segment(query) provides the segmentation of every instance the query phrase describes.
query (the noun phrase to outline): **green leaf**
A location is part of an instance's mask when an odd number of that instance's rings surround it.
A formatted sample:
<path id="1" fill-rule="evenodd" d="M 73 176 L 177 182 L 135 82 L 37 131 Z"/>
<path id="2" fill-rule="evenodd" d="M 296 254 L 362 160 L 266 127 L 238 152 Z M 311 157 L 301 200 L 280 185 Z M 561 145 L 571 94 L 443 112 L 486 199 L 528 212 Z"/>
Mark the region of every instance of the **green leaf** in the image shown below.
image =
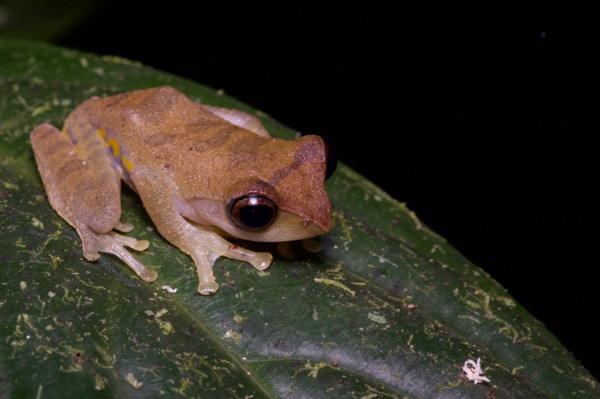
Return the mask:
<path id="1" fill-rule="evenodd" d="M 65 32 L 69 32 L 73 27 L 79 23 L 100 4 L 100 0 L 55 0 L 51 1 L 43 0 L 3 0 L 0 6 L 0 38 L 17 38 L 34 40 L 50 40 L 62 36 Z"/>
<path id="2" fill-rule="evenodd" d="M 290 261 L 276 255 L 273 265 L 261 274 L 246 264 L 223 258 L 216 263 L 216 276 L 222 287 L 214 297 L 196 295 L 197 279 L 191 259 L 159 237 L 133 192 L 123 193 L 123 219 L 135 224 L 134 236 L 151 241 L 150 249 L 136 257 L 159 272 L 159 280 L 150 284 L 140 281 L 120 260 L 104 254 L 98 262 L 83 261 L 78 235 L 48 205 L 28 141 L 29 131 L 44 121 L 58 126 L 76 105 L 94 95 L 108 95 L 151 86 L 172 85 L 198 101 L 256 113 L 275 136 L 291 138 L 294 133 L 263 114 L 213 89 L 126 60 L 92 55 L 36 43 L 4 40 L 0 46 L 0 397 L 149 397 L 424 398 L 600 398 L 600 385 L 541 324 L 516 302 L 501 286 L 420 222 L 414 213 L 342 164 L 327 184 L 333 204 L 334 229 L 320 239 L 325 249 L 317 255 Z M 461 369 L 466 359 L 479 359 L 490 382 L 474 385 Z M 162 284 L 179 289 L 174 294 L 161 289 Z M 260 246 L 276 253 L 273 244 Z M 256 249 L 254 243 L 240 243 Z"/>

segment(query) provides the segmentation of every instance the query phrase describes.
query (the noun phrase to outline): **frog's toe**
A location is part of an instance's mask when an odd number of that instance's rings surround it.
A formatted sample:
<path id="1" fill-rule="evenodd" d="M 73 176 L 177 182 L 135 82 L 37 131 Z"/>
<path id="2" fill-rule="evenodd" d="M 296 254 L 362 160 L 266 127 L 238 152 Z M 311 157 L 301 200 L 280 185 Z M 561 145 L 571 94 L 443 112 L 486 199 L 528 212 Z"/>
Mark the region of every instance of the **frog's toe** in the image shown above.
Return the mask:
<path id="1" fill-rule="evenodd" d="M 313 238 L 309 238 L 302 240 L 302 243 L 303 247 L 307 252 L 312 253 L 318 253 L 322 251 L 323 249 L 323 245 L 318 241 Z"/>
<path id="2" fill-rule="evenodd" d="M 103 236 L 105 245 L 105 247 L 101 250 L 104 252 L 111 253 L 119 258 L 124 262 L 142 279 L 147 282 L 151 282 L 156 280 L 158 276 L 157 272 L 155 270 L 146 268 L 143 264 L 138 261 L 125 249 L 123 245 L 129 246 L 135 249 L 135 246 L 143 247 L 147 248 L 148 241 L 143 240 L 146 242 L 139 241 L 133 238 L 121 236 L 115 233 L 108 234 Z M 122 241 L 126 241 L 127 243 L 122 243 Z"/>
<path id="3" fill-rule="evenodd" d="M 116 230 L 124 233 L 131 232 L 134 228 L 133 224 L 129 223 L 125 223 L 120 221 L 115 225 L 114 229 Z"/>
<path id="4" fill-rule="evenodd" d="M 142 251 L 146 250 L 149 246 L 149 241 L 145 240 L 138 240 L 132 237 L 124 236 L 114 232 L 111 232 L 110 235 L 117 240 L 120 244 L 136 250 L 138 251 Z"/>
<path id="5" fill-rule="evenodd" d="M 277 243 L 277 247 L 279 254 L 286 258 L 287 259 L 295 259 L 295 253 L 292 248 L 291 243 L 292 242 L 286 241 L 282 242 Z"/>
<path id="6" fill-rule="evenodd" d="M 198 285 L 198 293 L 205 295 L 210 295 L 215 293 L 219 288 L 218 284 L 213 273 L 213 267 L 214 261 L 208 260 L 210 259 L 203 254 L 199 256 L 194 258 L 196 265 L 197 272 L 199 284 Z"/>
<path id="7" fill-rule="evenodd" d="M 198 292 L 202 295 L 209 295 L 213 294 L 219 289 L 219 285 L 215 282 L 217 281 L 211 280 L 213 281 L 201 281 L 198 286 Z"/>
<path id="8" fill-rule="evenodd" d="M 139 277 L 146 282 L 153 282 L 158 278 L 158 274 L 155 270 L 146 268 L 144 267 L 139 273 L 138 270 L 134 270 Z"/>
<path id="9" fill-rule="evenodd" d="M 84 258 L 89 261 L 95 261 L 100 258 L 100 251 L 102 251 L 103 246 L 101 241 L 96 234 L 84 226 L 78 225 L 76 229 L 81 239 L 82 243 L 82 249 Z"/>
<path id="10" fill-rule="evenodd" d="M 261 271 L 267 269 L 271 264 L 273 258 L 271 254 L 267 252 L 257 252 L 259 253 L 254 253 L 253 255 L 248 261 L 252 266 Z"/>
<path id="11" fill-rule="evenodd" d="M 100 258 L 100 255 L 98 251 L 97 252 L 94 248 L 90 248 L 84 244 L 83 249 L 83 255 L 86 260 L 91 261 L 95 261 Z"/>

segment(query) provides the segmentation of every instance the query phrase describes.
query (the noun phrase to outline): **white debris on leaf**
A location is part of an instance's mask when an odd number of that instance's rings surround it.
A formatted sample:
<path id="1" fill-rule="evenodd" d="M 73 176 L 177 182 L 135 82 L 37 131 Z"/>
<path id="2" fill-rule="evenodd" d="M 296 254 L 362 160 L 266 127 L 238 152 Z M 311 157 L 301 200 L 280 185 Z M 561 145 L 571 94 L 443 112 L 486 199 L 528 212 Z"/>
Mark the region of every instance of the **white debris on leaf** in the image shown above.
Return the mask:
<path id="1" fill-rule="evenodd" d="M 173 288 L 168 285 L 163 285 L 161 288 L 169 293 L 173 293 L 172 294 L 177 292 L 177 289 L 175 288 Z"/>
<path id="2" fill-rule="evenodd" d="M 476 362 L 472 359 L 468 359 L 464 364 L 462 368 L 466 375 L 469 381 L 473 381 L 475 385 L 479 383 L 490 382 L 490 380 L 483 376 L 483 372 L 481 368 L 480 361 L 479 357 Z"/>
<path id="3" fill-rule="evenodd" d="M 134 389 L 139 390 L 143 385 L 143 383 L 138 381 L 132 373 L 128 373 L 126 376 L 126 380 Z"/>

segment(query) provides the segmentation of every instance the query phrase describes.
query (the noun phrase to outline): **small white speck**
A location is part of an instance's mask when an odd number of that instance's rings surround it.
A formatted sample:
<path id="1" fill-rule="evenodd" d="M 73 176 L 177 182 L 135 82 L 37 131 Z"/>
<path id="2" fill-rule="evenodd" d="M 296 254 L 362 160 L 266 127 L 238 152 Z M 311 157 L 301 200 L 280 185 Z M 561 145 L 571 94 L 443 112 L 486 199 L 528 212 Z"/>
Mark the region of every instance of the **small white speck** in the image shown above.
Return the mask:
<path id="1" fill-rule="evenodd" d="M 163 285 L 161 288 L 169 293 L 171 293 L 172 294 L 177 292 L 177 288 L 173 288 L 168 285 Z"/>
<path id="2" fill-rule="evenodd" d="M 43 222 L 42 222 L 38 219 L 34 217 L 32 217 L 32 222 L 33 226 L 39 228 L 41 230 L 43 230 L 44 226 Z"/>
<path id="3" fill-rule="evenodd" d="M 27 283 L 25 281 L 21 281 L 20 284 L 20 288 L 21 290 L 25 290 L 27 287 Z"/>
<path id="4" fill-rule="evenodd" d="M 485 374 L 481 368 L 480 359 L 479 357 L 476 362 L 472 359 L 468 359 L 464 364 L 462 368 L 466 375 L 469 381 L 473 381 L 475 385 L 479 383 L 490 382 L 490 380 L 482 375 Z"/>
<path id="5" fill-rule="evenodd" d="M 56 296 L 56 293 L 52 291 L 49 291 L 48 294 L 49 297 L 52 298 Z"/>
<path id="6" fill-rule="evenodd" d="M 134 389 L 139 390 L 143 385 L 143 383 L 138 381 L 132 373 L 128 373 L 126 376 L 126 380 Z"/>
<path id="7" fill-rule="evenodd" d="M 375 322 L 380 324 L 384 324 L 387 323 L 387 322 L 384 316 L 382 316 L 376 313 L 369 312 L 367 316 L 368 318 L 369 319 Z"/>

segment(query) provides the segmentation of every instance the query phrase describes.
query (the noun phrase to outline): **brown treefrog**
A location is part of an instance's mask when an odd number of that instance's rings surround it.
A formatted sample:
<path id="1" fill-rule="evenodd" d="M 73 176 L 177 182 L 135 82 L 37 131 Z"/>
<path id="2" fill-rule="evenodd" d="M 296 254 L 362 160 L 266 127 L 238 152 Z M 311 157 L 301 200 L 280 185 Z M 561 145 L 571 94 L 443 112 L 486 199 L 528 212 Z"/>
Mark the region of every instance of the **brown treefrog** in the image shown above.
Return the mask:
<path id="1" fill-rule="evenodd" d="M 224 237 L 263 242 L 281 242 L 311 238 L 331 229 L 330 203 L 324 187 L 327 150 L 320 136 L 308 135 L 292 141 L 272 138 L 257 118 L 243 112 L 198 104 L 172 87 L 159 87 L 102 98 L 94 97 L 84 102 L 67 117 L 62 132 L 48 124 L 39 125 L 32 132 L 30 137 L 37 164 L 50 204 L 78 233 L 82 241 L 84 258 L 96 261 L 101 251 L 121 258 L 142 279 L 149 282 L 157 279 L 157 273 L 141 264 L 124 247 L 143 250 L 149 246 L 148 241 L 127 237 L 114 231 L 129 232 L 134 226 L 121 222 L 121 179 L 137 193 L 159 233 L 175 246 L 191 256 L 196 266 L 199 280 L 198 293 L 213 294 L 218 288 L 213 272 L 213 264 L 221 256 L 248 262 L 260 271 L 270 266 L 272 255 L 266 252 L 253 252 L 228 242 Z"/>

